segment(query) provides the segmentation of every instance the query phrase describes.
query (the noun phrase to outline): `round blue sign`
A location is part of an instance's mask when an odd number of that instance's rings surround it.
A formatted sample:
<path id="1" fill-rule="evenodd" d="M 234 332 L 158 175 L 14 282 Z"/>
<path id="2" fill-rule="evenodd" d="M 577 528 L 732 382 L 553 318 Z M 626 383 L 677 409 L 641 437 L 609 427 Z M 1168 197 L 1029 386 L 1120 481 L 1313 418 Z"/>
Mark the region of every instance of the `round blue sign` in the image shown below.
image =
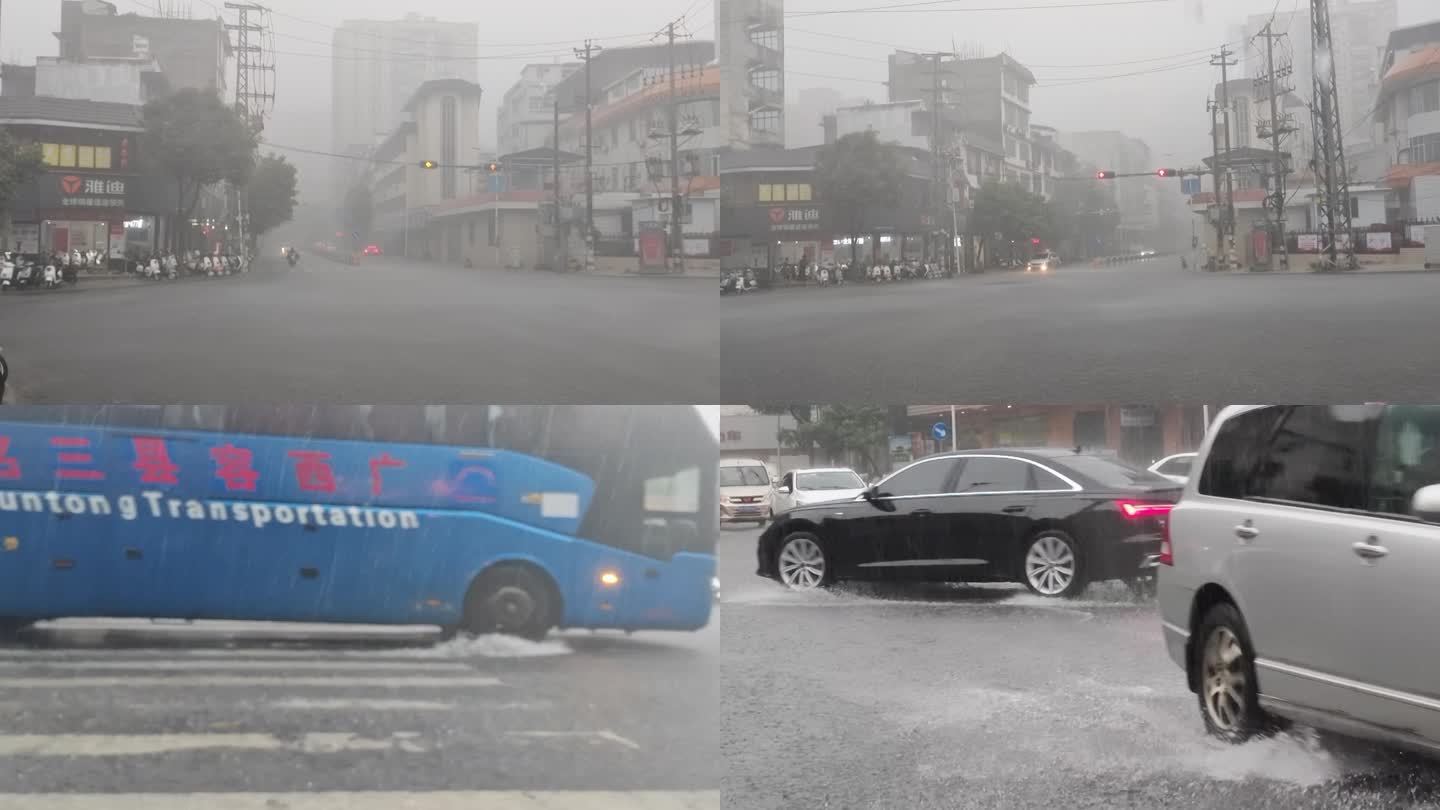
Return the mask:
<path id="1" fill-rule="evenodd" d="M 932 433 L 935 439 L 942 440 L 946 438 L 948 434 L 948 425 L 944 422 L 937 422 L 932 427 Z"/>

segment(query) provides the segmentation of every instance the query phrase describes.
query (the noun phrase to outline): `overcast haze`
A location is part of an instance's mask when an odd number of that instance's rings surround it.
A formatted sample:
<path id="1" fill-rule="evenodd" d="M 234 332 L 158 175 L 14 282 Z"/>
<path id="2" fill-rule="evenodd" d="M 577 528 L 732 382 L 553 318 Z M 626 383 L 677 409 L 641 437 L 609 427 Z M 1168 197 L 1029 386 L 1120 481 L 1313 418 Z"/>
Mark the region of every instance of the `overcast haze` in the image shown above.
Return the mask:
<path id="1" fill-rule="evenodd" d="M 903 5 L 903 0 L 787 0 L 787 94 L 827 85 L 850 97 L 884 100 L 887 44 L 922 50 L 981 49 L 989 55 L 1005 50 L 1030 67 L 1040 83 L 1032 95 L 1033 121 L 1066 130 L 1119 129 L 1148 141 L 1158 162 L 1193 164 L 1208 148 L 1206 98 L 1218 77 L 1205 58 L 1246 15 L 1298 8 L 1299 0 L 1115 0 L 1112 4 L 1070 9 L 1042 8 L 976 11 L 1008 5 L 997 0 L 967 0 L 880 12 L 797 16 L 808 11 Z M 576 0 L 536 0 L 524 4 L 476 3 L 471 0 L 414 0 L 399 5 L 378 0 L 276 0 L 268 4 L 274 11 L 278 98 L 266 137 L 277 146 L 329 149 L 330 42 L 335 26 L 351 18 L 394 19 L 409 11 L 442 19 L 477 20 L 480 24 L 480 81 L 483 87 L 482 142 L 494 144 L 495 106 L 525 63 L 570 59 L 570 47 L 590 36 L 609 46 L 645 42 L 644 33 L 688 12 L 688 29 L 701 39 L 713 35 L 714 0 L 638 0 L 623 6 Z M 7 61 L 30 62 L 37 56 L 55 54 L 59 0 L 10 0 L 4 3 L 0 50 Z M 1410 25 L 1440 16 L 1434 0 L 1401 0 L 1400 25 Z M 194 17 L 214 15 L 224 0 L 188 0 Z M 322 169 L 328 159 L 292 154 L 303 172 Z M 117 0 L 120 10 L 153 13 L 151 0 Z M 1016 5 L 1038 6 L 1086 3 L 1096 0 L 1024 0 Z"/>

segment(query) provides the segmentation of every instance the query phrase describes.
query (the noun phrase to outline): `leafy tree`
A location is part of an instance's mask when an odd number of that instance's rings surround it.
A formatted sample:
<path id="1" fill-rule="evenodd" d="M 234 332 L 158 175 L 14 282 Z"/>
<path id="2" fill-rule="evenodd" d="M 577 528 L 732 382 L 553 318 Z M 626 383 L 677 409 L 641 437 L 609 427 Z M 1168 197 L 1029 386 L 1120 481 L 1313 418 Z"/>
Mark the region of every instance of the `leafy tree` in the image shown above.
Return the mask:
<path id="1" fill-rule="evenodd" d="M 1031 192 L 1016 184 L 991 180 L 982 185 L 975 195 L 970 221 L 971 233 L 984 243 L 999 234 L 1003 243 L 1027 241 L 1033 237 L 1051 241 L 1056 235 L 1053 211 L 1042 196 Z"/>
<path id="2" fill-rule="evenodd" d="M 1095 167 L 1082 165 L 1072 160 L 1068 165 L 1057 165 L 1067 176 L 1057 182 L 1051 201 L 1058 238 L 1068 241 L 1077 258 L 1088 258 L 1096 254 L 1096 244 L 1107 244 L 1120 224 L 1120 216 L 1114 192 L 1114 185 L 1094 179 Z"/>
<path id="3" fill-rule="evenodd" d="M 362 239 L 367 238 L 373 225 L 373 198 L 370 188 L 363 184 L 357 184 L 349 189 L 344 200 L 342 213 L 345 229 L 353 233 L 358 233 Z"/>
<path id="4" fill-rule="evenodd" d="M 251 233 L 255 238 L 292 219 L 297 199 L 297 168 L 283 157 L 272 153 L 265 156 L 258 162 L 246 188 L 247 208 Z"/>
<path id="5" fill-rule="evenodd" d="M 842 456 L 849 451 L 855 452 L 864 462 L 866 475 L 876 475 L 884 471 L 876 462 L 875 450 L 886 445 L 888 438 L 888 411 L 882 406 L 827 405 L 823 406 L 795 405 L 766 405 L 755 408 L 761 413 L 786 414 L 796 417 L 796 428 L 782 430 L 779 437 L 782 444 L 810 452 L 812 456 L 815 448 L 821 449 L 830 457 Z"/>
<path id="6" fill-rule="evenodd" d="M 143 110 L 147 160 L 176 182 L 176 226 L 189 220 L 204 187 L 225 180 L 244 186 L 255 167 L 258 136 L 248 122 L 212 92 L 193 88 L 186 88 L 148 103 Z M 171 249 L 178 252 L 184 246 L 178 241 L 184 227 L 171 227 Z"/>
<path id="7" fill-rule="evenodd" d="M 0 128 L 0 223 L 8 240 L 10 217 L 9 206 L 21 186 L 33 179 L 39 172 L 43 164 L 40 144 L 25 144 L 18 141 L 4 130 Z"/>
<path id="8" fill-rule="evenodd" d="M 870 212 L 898 207 L 901 200 L 904 169 L 897 151 L 880 141 L 874 131 L 846 134 L 818 152 L 814 183 L 816 198 L 824 201 L 842 232 L 851 237 L 851 265 L 858 262 L 855 236 L 863 234 Z"/>

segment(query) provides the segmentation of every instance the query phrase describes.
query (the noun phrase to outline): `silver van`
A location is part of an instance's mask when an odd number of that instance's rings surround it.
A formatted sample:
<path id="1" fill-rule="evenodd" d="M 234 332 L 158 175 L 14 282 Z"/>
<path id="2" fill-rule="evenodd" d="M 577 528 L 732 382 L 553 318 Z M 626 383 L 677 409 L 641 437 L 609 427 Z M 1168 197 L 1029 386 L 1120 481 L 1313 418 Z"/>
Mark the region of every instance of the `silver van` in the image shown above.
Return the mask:
<path id="1" fill-rule="evenodd" d="M 1291 722 L 1440 755 L 1440 429 L 1440 405 L 1312 406 L 1234 406 L 1222 411 L 1204 442 L 1179 504 L 1172 510 L 1161 554 L 1157 588 L 1166 643 L 1172 659 L 1184 669 L 1209 733 L 1236 743 Z"/>

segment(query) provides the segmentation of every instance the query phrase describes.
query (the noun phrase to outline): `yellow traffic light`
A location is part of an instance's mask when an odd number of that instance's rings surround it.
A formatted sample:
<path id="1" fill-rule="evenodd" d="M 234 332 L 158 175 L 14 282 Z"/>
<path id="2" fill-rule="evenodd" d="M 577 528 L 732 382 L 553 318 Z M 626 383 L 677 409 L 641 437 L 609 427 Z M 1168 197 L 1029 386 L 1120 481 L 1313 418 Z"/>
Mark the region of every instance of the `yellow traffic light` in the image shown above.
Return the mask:
<path id="1" fill-rule="evenodd" d="M 498 173 L 500 170 L 500 165 L 496 162 L 490 162 L 487 167 L 489 173 Z"/>
<path id="2" fill-rule="evenodd" d="M 429 160 L 422 160 L 419 164 L 420 167 L 424 169 L 434 169 L 438 167 L 437 161 Z"/>

